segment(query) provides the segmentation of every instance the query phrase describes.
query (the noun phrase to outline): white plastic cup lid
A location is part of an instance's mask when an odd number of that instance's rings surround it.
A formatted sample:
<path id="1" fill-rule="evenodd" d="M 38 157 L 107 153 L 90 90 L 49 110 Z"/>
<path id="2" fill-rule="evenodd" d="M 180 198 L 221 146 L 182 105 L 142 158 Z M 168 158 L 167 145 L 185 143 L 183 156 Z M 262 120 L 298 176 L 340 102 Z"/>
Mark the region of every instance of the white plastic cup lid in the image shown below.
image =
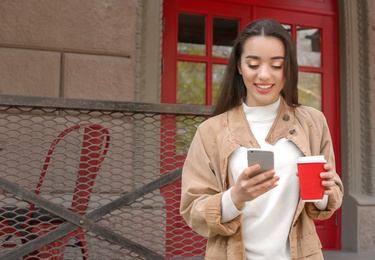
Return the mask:
<path id="1" fill-rule="evenodd" d="M 311 156 L 299 157 L 297 161 L 297 163 L 308 163 L 317 162 L 321 163 L 319 162 L 324 162 L 325 164 L 326 160 L 325 160 L 323 155 L 318 155 L 320 156 Z"/>

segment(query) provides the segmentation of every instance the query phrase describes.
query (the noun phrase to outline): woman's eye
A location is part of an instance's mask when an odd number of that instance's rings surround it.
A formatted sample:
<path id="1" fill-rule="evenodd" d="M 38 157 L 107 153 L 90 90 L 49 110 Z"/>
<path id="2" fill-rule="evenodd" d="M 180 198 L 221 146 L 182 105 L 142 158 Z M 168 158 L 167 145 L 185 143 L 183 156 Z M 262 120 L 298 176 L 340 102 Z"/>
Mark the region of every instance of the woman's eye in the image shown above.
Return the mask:
<path id="1" fill-rule="evenodd" d="M 282 69 L 282 66 L 272 66 L 272 68 L 277 69 Z"/>
<path id="2" fill-rule="evenodd" d="M 255 69 L 259 67 L 259 65 L 254 65 L 248 64 L 248 67 L 252 69 Z"/>

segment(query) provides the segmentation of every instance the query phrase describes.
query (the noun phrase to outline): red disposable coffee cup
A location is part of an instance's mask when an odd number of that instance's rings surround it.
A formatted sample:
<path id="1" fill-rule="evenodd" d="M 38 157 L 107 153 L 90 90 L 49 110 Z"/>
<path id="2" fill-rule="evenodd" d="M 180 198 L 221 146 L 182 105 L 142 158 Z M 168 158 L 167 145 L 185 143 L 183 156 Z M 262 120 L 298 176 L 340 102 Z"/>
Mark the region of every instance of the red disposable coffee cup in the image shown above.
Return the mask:
<path id="1" fill-rule="evenodd" d="M 321 172 L 325 171 L 323 167 L 326 162 L 323 156 L 307 156 L 305 157 L 299 157 L 297 161 L 298 172 L 300 187 L 301 197 L 303 201 L 314 202 L 322 200 L 324 195 L 324 188 L 321 183 L 323 179 L 319 176 Z"/>

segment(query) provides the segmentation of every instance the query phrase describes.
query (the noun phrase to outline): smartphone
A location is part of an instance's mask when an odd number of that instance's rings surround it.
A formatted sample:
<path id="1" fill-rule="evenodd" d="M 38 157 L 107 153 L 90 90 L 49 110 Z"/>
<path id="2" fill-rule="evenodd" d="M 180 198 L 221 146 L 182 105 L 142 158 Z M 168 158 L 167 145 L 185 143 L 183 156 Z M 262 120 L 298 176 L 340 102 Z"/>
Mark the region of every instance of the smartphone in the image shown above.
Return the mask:
<path id="1" fill-rule="evenodd" d="M 251 148 L 247 150 L 248 166 L 251 166 L 255 164 L 259 164 L 260 165 L 260 169 L 252 174 L 251 177 L 258 175 L 260 173 L 264 172 L 268 170 L 274 169 L 274 155 L 273 151 L 260 149 L 258 148 Z"/>

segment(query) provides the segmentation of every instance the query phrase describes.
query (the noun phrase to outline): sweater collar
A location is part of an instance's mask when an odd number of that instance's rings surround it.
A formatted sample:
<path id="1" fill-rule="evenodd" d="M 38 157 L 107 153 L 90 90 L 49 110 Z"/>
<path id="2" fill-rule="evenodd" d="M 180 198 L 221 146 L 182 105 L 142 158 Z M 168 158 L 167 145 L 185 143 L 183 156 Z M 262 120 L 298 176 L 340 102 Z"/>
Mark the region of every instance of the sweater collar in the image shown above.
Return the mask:
<path id="1" fill-rule="evenodd" d="M 276 117 L 279 109 L 280 101 L 280 96 L 279 99 L 275 102 L 269 105 L 263 106 L 248 107 L 243 101 L 242 106 L 244 111 L 247 119 L 250 122 L 252 122 L 273 121 Z"/>

